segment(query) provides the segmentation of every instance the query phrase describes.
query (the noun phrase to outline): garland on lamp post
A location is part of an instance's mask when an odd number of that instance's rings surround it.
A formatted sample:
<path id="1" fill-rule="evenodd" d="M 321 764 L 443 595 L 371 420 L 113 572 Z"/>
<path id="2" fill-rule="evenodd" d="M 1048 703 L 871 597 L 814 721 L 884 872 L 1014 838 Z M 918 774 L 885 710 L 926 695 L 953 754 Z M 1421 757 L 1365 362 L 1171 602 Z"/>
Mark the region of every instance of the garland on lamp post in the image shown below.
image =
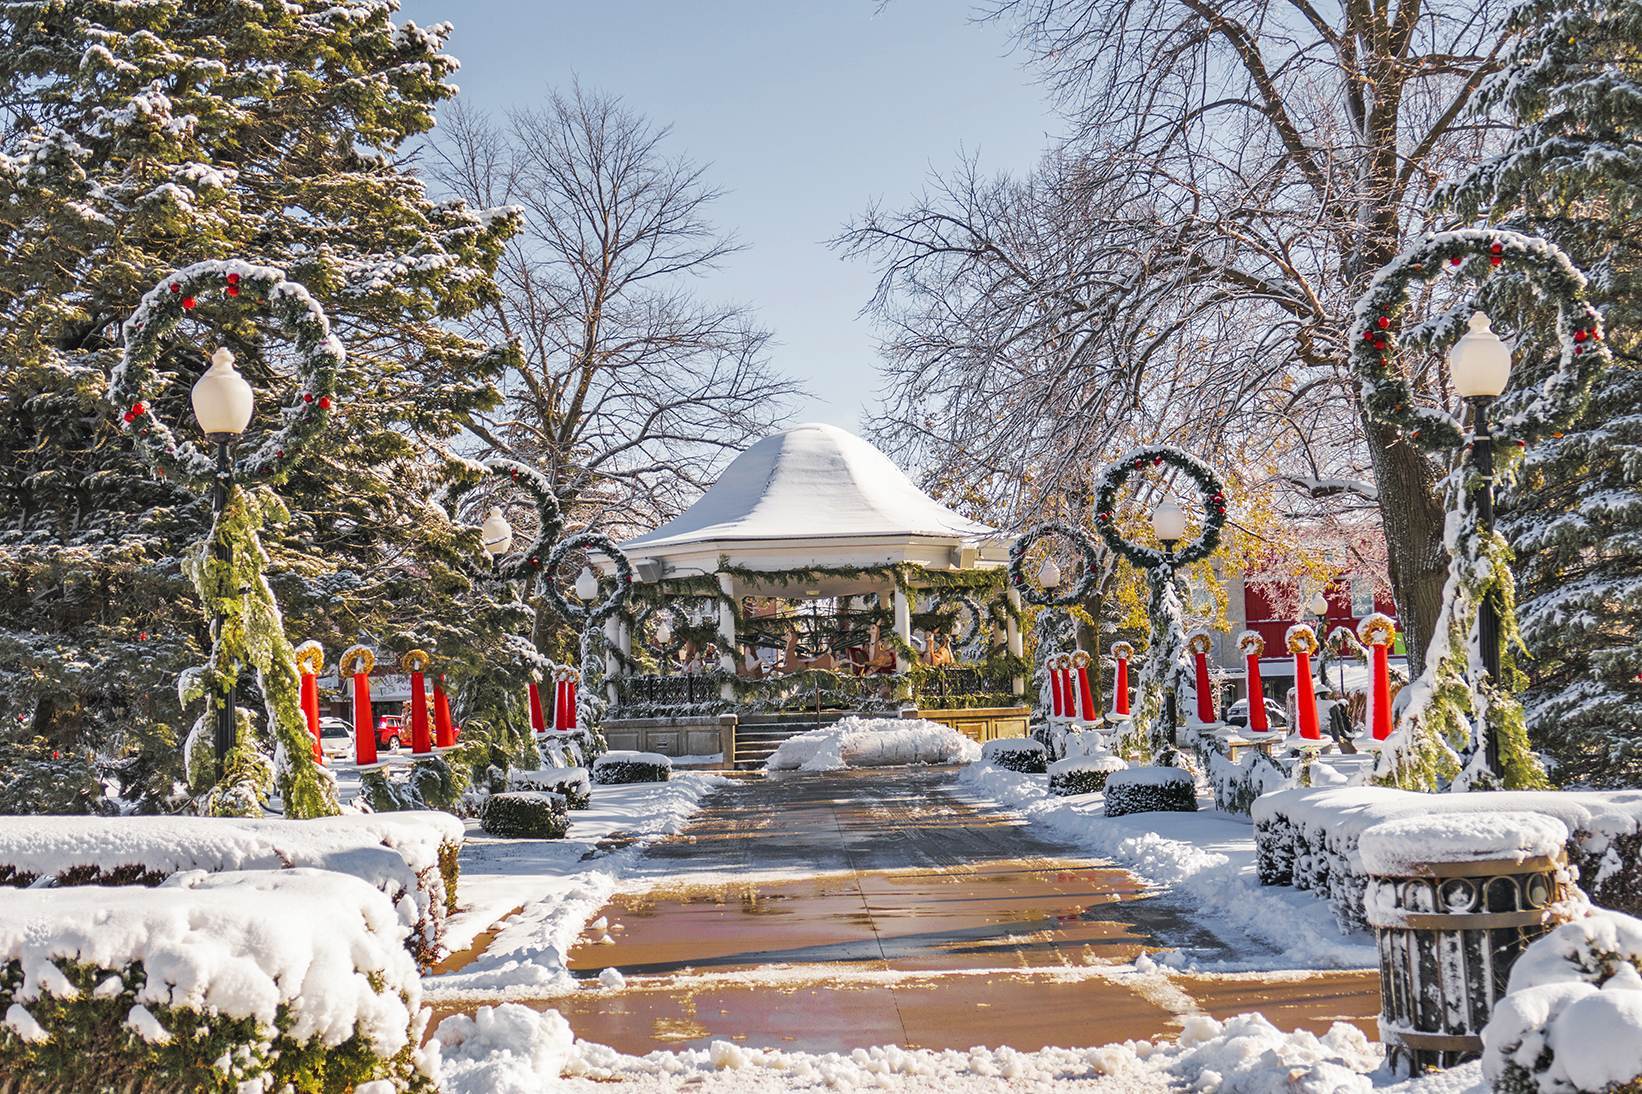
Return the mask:
<path id="1" fill-rule="evenodd" d="M 197 263 L 174 272 L 148 291 L 122 327 L 125 351 L 110 376 L 106 399 L 120 414 L 120 425 L 157 475 L 201 492 L 217 489 L 220 504 L 208 537 L 182 564 L 215 627 L 209 662 L 184 672 L 177 685 L 183 704 L 214 694 L 231 724 L 220 772 L 201 761 L 209 748 L 207 716 L 196 721 L 185 745 L 186 766 L 198 809 L 208 815 L 259 815 L 270 789 L 278 788 L 287 817 L 306 818 L 341 812 L 333 775 L 314 760 L 311 736 L 301 709 L 301 684 L 294 650 L 285 636 L 279 605 L 264 575 L 268 559 L 258 533 L 267 524 L 288 521 L 290 512 L 272 490 L 318 442 L 333 409 L 335 378 L 346 354 L 318 301 L 276 268 L 235 261 Z M 158 365 L 180 323 L 197 310 L 203 296 L 223 310 L 222 325 L 229 340 L 252 345 L 256 335 L 247 312 L 255 307 L 273 332 L 294 345 L 299 368 L 298 392 L 281 414 L 281 423 L 246 454 L 229 463 L 225 444 L 215 462 L 194 444 L 182 442 L 151 403 L 151 392 L 159 385 Z M 249 720 L 229 701 L 243 669 L 252 668 L 265 701 L 276 752 L 271 767 L 257 749 Z M 255 479 L 265 484 L 248 489 L 240 483 Z"/>
<path id="2" fill-rule="evenodd" d="M 1065 608 L 1082 602 L 1095 585 L 1098 561 L 1097 551 L 1093 541 L 1082 529 L 1063 521 L 1049 521 L 1038 524 L 1018 537 L 1010 547 L 1007 571 L 1008 581 L 1023 599 L 1039 608 L 1034 623 L 1034 646 L 1031 677 L 1033 695 L 1037 696 L 1041 719 L 1047 724 L 1048 713 L 1041 710 L 1044 691 L 1050 684 L 1050 661 L 1076 645 L 1075 624 Z M 1052 535 L 1068 541 L 1078 552 L 1080 563 L 1077 579 L 1062 593 L 1044 587 L 1026 575 L 1026 562 L 1030 548 Z"/>
<path id="3" fill-rule="evenodd" d="M 543 589 L 560 614 L 580 624 L 580 656 L 582 680 L 577 692 L 578 725 L 594 732 L 601 721 L 606 704 L 603 693 L 607 673 L 606 654 L 602 648 L 604 623 L 617 616 L 631 594 L 635 574 L 626 555 L 612 539 L 602 533 L 588 530 L 564 538 L 554 545 L 543 566 Z M 559 590 L 555 576 L 566 557 L 576 550 L 595 551 L 611 561 L 614 571 L 603 599 L 591 604 L 572 602 Z"/>
<path id="4" fill-rule="evenodd" d="M 1226 518 L 1226 495 L 1223 481 L 1207 463 L 1173 445 L 1150 445 L 1131 450 L 1104 467 L 1097 478 L 1095 497 L 1095 526 L 1103 540 L 1115 553 L 1146 572 L 1150 588 L 1148 609 L 1151 639 L 1146 655 L 1132 719 L 1134 731 L 1124 745 L 1126 753 L 1170 766 L 1175 759 L 1174 735 L 1182 686 L 1189 670 L 1185 646 L 1184 613 L 1175 579 L 1178 568 L 1208 558 L 1218 546 Z M 1116 516 L 1119 489 L 1137 472 L 1166 466 L 1182 472 L 1196 486 L 1203 512 L 1200 534 L 1179 549 L 1163 550 L 1130 541 L 1118 531 Z"/>
<path id="5" fill-rule="evenodd" d="M 1352 366 L 1371 417 L 1400 429 L 1410 442 L 1428 451 L 1455 454 L 1473 442 L 1460 419 L 1440 408 L 1418 405 L 1398 357 L 1403 348 L 1426 353 L 1447 350 L 1465 331 L 1472 308 L 1459 308 L 1414 325 L 1405 324 L 1412 292 L 1448 272 L 1471 274 L 1483 282 L 1476 295 L 1485 296 L 1494 277 L 1522 282 L 1555 308 L 1559 356 L 1551 375 L 1533 390 L 1510 398 L 1491 435 L 1477 434 L 1493 451 L 1488 474 L 1510 474 L 1528 443 L 1553 435 L 1574 419 L 1587 401 L 1594 378 L 1609 359 L 1598 312 L 1585 296 L 1586 280 L 1562 251 L 1546 241 L 1511 231 L 1471 229 L 1429 235 L 1380 270 L 1357 305 L 1352 330 Z M 1479 522 L 1478 487 L 1487 485 L 1483 474 L 1457 460 L 1447 480 L 1457 511 L 1445 537 L 1451 561 L 1424 673 L 1413 684 L 1400 726 L 1381 750 L 1374 769 L 1375 781 L 1410 789 L 1505 787 L 1536 788 L 1548 783 L 1530 750 L 1523 710 L 1515 697 L 1524 681 L 1514 662 L 1523 645 L 1516 625 L 1510 548 L 1486 520 Z M 1486 672 L 1481 647 L 1472 640 L 1487 601 L 1497 610 L 1501 651 L 1498 676 Z M 1496 750 L 1500 771 L 1488 770 L 1486 757 Z M 1508 442 L 1493 448 L 1493 436 Z"/>

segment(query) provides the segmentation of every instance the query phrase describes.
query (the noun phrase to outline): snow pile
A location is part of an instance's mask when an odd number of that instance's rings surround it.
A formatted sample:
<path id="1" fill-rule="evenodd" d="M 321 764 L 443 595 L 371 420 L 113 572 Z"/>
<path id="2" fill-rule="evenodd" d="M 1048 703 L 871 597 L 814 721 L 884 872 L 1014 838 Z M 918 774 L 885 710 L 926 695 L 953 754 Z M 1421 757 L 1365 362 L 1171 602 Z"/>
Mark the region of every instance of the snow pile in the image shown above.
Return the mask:
<path id="1" fill-rule="evenodd" d="M 1376 824 L 1360 833 L 1358 849 L 1360 859 L 1367 873 L 1390 877 L 1407 876 L 1423 863 L 1458 863 L 1480 861 L 1509 860 L 1519 863 L 1531 858 L 1553 856 L 1561 852 L 1570 837 L 1566 825 L 1556 818 L 1533 813 L 1497 812 L 1404 817 Z"/>
<path id="2" fill-rule="evenodd" d="M 1502 792 L 1430 794 L 1375 787 L 1329 787 L 1285 790 L 1258 798 L 1252 806 L 1261 880 L 1270 885 L 1289 885 L 1327 897 L 1341 926 L 1350 929 L 1367 925 L 1362 902 L 1368 879 L 1358 846 L 1363 832 L 1378 823 L 1403 817 L 1504 811 L 1534 813 L 1559 820 L 1571 835 L 1566 847 L 1570 863 L 1578 869 L 1580 886 L 1598 905 L 1632 913 L 1642 911 L 1642 791 L 1570 792 L 1506 791 Z"/>
<path id="3" fill-rule="evenodd" d="M 276 818 L 0 816 L 0 885 L 30 885 L 47 879 L 56 885 L 87 885 L 106 881 L 154 885 L 182 871 L 247 871 L 310 867 L 355 876 L 387 894 L 407 926 L 414 951 L 426 960 L 436 956 L 447 911 L 454 903 L 454 893 L 448 893 L 443 870 L 463 840 L 463 822 L 441 811 L 357 814 L 298 821 Z"/>
<path id="4" fill-rule="evenodd" d="M 1216 934 L 1245 953 L 1241 968 L 1360 968 L 1376 966 L 1379 959 L 1371 936 L 1361 932 L 1342 937 L 1328 907 L 1295 890 L 1262 886 L 1249 824 L 1210 812 L 1152 813 L 1106 819 L 1101 797 L 1060 798 L 1050 795 L 1041 779 L 986 765 L 973 765 L 960 772 L 960 782 L 978 797 L 1006 806 L 1091 854 L 1123 865 L 1149 885 L 1168 888 L 1175 897 L 1193 906 Z"/>
<path id="5" fill-rule="evenodd" d="M 0 891 L 0 967 L 15 962 L 21 979 L 0 984 L 0 1006 L 11 1029 L 33 1042 L 56 1037 L 58 1031 L 39 1025 L 30 1008 L 47 997 L 57 1006 L 88 997 L 75 966 L 90 968 L 90 999 L 131 999 L 127 1022 L 144 1042 L 162 1044 L 221 1018 L 254 1019 L 261 1029 L 255 1043 L 232 1050 L 245 1079 L 277 1066 L 280 1049 L 314 1041 L 334 1049 L 355 1037 L 377 1057 L 390 1058 L 417 1046 L 425 1020 L 416 965 L 403 946 L 404 926 L 386 898 L 366 882 L 326 871 L 297 868 L 273 871 L 207 873 L 193 870 L 177 873 L 159 887 L 76 887 Z"/>
<path id="6" fill-rule="evenodd" d="M 1483 1072 L 1497 1089 L 1555 1094 L 1632 1089 L 1642 1081 L 1642 951 L 1642 921 L 1617 913 L 1600 913 L 1560 926 L 1529 946 L 1512 969 L 1507 993 L 1497 1004 L 1484 1033 Z"/>
<path id="7" fill-rule="evenodd" d="M 568 1022 L 556 1011 L 537 1011 L 513 1002 L 494 1007 L 481 1005 L 473 1016 L 458 1013 L 442 1020 L 433 1034 L 441 1054 L 441 1089 L 447 1094 L 538 1094 L 546 1081 L 561 1074 L 572 1053 L 573 1037 Z"/>
<path id="8" fill-rule="evenodd" d="M 849 717 L 831 725 L 793 736 L 780 744 L 767 763 L 767 770 L 831 771 L 848 768 L 967 763 L 980 759 L 981 747 L 973 740 L 942 724 L 921 719 Z"/>

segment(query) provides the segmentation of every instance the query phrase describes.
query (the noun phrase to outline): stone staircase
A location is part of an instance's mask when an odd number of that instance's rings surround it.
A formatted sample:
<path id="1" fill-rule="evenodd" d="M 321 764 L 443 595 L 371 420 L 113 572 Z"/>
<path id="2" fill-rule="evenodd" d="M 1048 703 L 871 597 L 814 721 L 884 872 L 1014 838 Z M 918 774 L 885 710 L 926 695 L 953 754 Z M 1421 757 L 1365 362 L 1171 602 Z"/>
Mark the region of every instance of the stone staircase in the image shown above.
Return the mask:
<path id="1" fill-rule="evenodd" d="M 763 768 L 768 759 L 782 742 L 795 735 L 823 726 L 832 725 L 850 713 L 845 711 L 822 711 L 785 714 L 751 714 L 743 716 L 735 729 L 733 767 L 739 770 L 755 770 Z"/>

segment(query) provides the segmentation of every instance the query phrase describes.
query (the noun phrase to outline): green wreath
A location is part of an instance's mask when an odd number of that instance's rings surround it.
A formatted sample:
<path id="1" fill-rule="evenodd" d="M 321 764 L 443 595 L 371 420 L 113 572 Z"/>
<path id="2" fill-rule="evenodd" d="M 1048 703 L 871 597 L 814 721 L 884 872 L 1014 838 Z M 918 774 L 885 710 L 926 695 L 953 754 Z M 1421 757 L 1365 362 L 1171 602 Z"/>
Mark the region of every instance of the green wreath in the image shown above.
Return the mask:
<path id="1" fill-rule="evenodd" d="M 1098 562 L 1094 542 L 1080 529 L 1061 521 L 1048 521 L 1033 527 L 1016 539 L 1009 551 L 1008 576 L 1011 585 L 1030 603 L 1046 607 L 1062 607 L 1081 603 L 1093 586 Z M 1066 592 L 1059 594 L 1049 593 L 1028 579 L 1024 571 L 1027 553 L 1036 542 L 1050 535 L 1060 535 L 1078 549 L 1083 564 L 1079 578 Z"/>
<path id="2" fill-rule="evenodd" d="M 521 462 L 503 458 L 488 460 L 485 465 L 492 474 L 506 477 L 512 482 L 524 488 L 533 500 L 538 518 L 538 528 L 534 539 L 524 548 L 511 552 L 497 563 L 493 572 L 495 578 L 502 581 L 542 577 L 544 570 L 543 551 L 557 539 L 563 528 L 563 514 L 551 481 L 537 470 Z"/>
<path id="3" fill-rule="evenodd" d="M 1535 390 L 1507 401 L 1493 432 L 1520 448 L 1567 425 L 1583 407 L 1597 372 L 1609 359 L 1597 310 L 1586 298 L 1586 280 L 1562 251 L 1546 241 L 1513 232 L 1489 229 L 1469 229 L 1432 234 L 1380 270 L 1357 305 L 1353 325 L 1352 365 L 1359 378 L 1363 399 L 1373 418 L 1401 428 L 1416 445 L 1431 451 L 1456 449 L 1467 441 L 1463 422 L 1440 408 L 1416 405 L 1408 378 L 1394 365 L 1400 346 L 1427 351 L 1446 350 L 1464 333 L 1472 307 L 1457 308 L 1408 329 L 1399 337 L 1397 327 L 1409 307 L 1410 288 L 1432 282 L 1446 270 L 1471 273 L 1481 279 L 1498 274 L 1518 275 L 1557 307 L 1557 332 L 1561 351 L 1556 371 Z"/>
<path id="4" fill-rule="evenodd" d="M 1226 501 L 1224 483 L 1208 464 L 1180 448 L 1167 445 L 1149 445 L 1132 450 L 1106 466 L 1098 476 L 1095 503 L 1096 528 L 1107 546 L 1134 565 L 1149 570 L 1162 566 L 1176 568 L 1207 558 L 1218 546 L 1226 517 Z M 1149 465 L 1156 467 L 1167 465 L 1185 473 L 1196 485 L 1204 508 L 1203 528 L 1197 538 L 1172 554 L 1124 539 L 1116 528 L 1115 514 L 1118 491 L 1133 473 Z"/>
<path id="5" fill-rule="evenodd" d="M 282 424 L 236 460 L 235 477 L 282 481 L 321 435 L 334 407 L 336 375 L 345 358 L 344 346 L 332 333 L 325 311 L 303 285 L 289 280 L 278 268 L 234 260 L 200 262 L 173 272 L 145 294 L 122 328 L 125 351 L 110 377 L 106 400 L 122 412 L 122 425 L 157 474 L 203 490 L 218 476 L 213 459 L 195 445 L 182 443 L 151 402 L 152 392 L 160 387 L 159 360 L 172 347 L 168 336 L 208 298 L 233 313 L 222 323 L 224 342 L 254 348 L 257 336 L 245 313 L 253 307 L 263 310 L 280 334 L 295 346 L 299 370 L 296 396 L 282 412 Z"/>
<path id="6" fill-rule="evenodd" d="M 614 541 L 602 533 L 588 530 L 567 537 L 555 544 L 542 567 L 543 586 L 547 595 L 560 614 L 581 624 L 585 634 L 591 631 L 618 612 L 631 594 L 633 571 L 627 556 Z M 560 593 L 553 575 L 571 551 L 592 548 L 613 561 L 615 572 L 610 592 L 593 607 L 573 602 Z"/>

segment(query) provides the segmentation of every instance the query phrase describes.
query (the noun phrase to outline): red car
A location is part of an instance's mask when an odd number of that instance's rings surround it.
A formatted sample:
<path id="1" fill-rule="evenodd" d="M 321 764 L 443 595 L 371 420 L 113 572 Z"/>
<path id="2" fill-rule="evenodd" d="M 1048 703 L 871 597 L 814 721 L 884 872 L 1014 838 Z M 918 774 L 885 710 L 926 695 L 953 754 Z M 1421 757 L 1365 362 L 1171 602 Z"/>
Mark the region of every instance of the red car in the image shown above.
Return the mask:
<path id="1" fill-rule="evenodd" d="M 379 715 L 377 721 L 377 727 L 378 747 L 397 750 L 401 744 L 402 736 L 408 732 L 404 718 L 399 715 Z"/>

